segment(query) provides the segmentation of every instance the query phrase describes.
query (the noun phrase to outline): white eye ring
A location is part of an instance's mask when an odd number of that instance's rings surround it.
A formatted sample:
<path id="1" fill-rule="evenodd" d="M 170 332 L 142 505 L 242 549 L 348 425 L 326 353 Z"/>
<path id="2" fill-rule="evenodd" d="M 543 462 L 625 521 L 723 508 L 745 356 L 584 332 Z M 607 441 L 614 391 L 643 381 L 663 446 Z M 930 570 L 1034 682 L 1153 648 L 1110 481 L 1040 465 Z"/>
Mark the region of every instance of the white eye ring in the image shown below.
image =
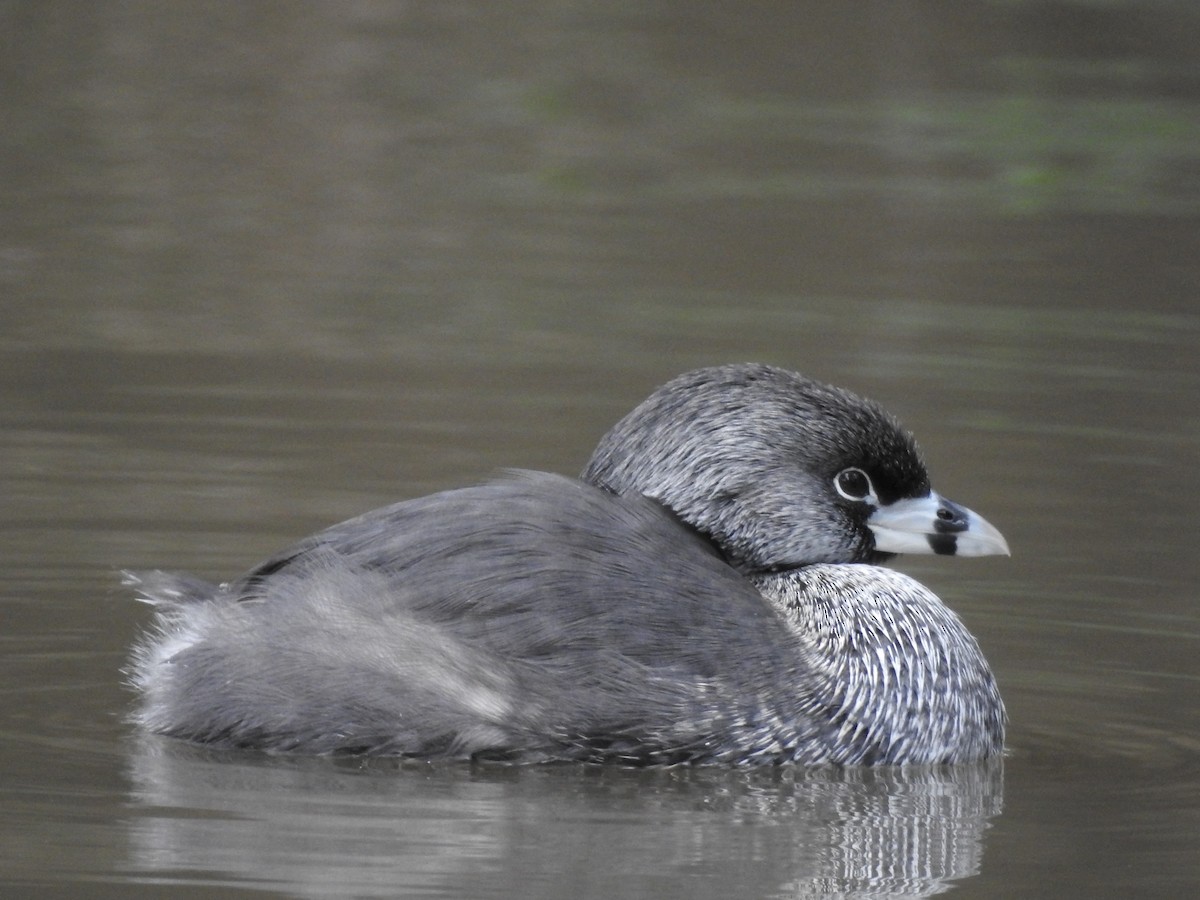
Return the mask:
<path id="1" fill-rule="evenodd" d="M 845 499 L 855 502 L 863 502 L 873 505 L 878 505 L 878 499 L 869 476 L 862 469 L 855 467 L 848 467 L 837 474 L 834 479 L 834 486 L 839 495 Z"/>

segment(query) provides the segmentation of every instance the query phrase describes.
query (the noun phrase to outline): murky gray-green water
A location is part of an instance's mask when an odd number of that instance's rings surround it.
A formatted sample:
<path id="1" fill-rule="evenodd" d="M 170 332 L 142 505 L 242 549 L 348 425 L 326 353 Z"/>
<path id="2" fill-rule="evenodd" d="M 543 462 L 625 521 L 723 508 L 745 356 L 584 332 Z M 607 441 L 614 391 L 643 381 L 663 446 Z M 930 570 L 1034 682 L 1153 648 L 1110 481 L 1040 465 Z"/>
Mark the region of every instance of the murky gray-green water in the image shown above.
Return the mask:
<path id="1" fill-rule="evenodd" d="M 1200 486 L 1200 12 L 1191 3 L 997 2 L 872 4 L 362 3 L 331 4 L 7 3 L 0 6 L 0 648 L 0 887 L 5 896 L 917 897 L 950 887 L 977 897 L 1187 896 L 1200 880 L 1200 554 L 1194 546 Z M 900 560 L 963 615 L 992 661 L 1011 711 L 1010 751 L 1002 766 L 926 771 L 471 769 L 220 755 L 131 733 L 119 668 L 148 612 L 115 586 L 120 567 L 169 567 L 229 578 L 296 537 L 384 502 L 476 481 L 505 466 L 577 472 L 600 433 L 663 379 L 698 365 L 752 359 L 785 365 L 876 397 L 916 431 L 939 489 L 985 514 L 1011 541 L 1011 560 Z"/>

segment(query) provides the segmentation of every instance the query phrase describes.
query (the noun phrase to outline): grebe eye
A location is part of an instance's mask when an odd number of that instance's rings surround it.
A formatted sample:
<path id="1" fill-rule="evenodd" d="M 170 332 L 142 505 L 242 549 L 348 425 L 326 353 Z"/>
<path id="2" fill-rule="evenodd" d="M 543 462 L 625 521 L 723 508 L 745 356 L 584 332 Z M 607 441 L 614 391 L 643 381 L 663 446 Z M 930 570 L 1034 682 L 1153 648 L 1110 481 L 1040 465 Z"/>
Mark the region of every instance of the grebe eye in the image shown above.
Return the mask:
<path id="1" fill-rule="evenodd" d="M 875 499 L 874 492 L 869 476 L 862 470 L 856 467 L 851 467 L 840 471 L 834 479 L 836 491 L 845 499 L 859 502 L 871 499 Z"/>

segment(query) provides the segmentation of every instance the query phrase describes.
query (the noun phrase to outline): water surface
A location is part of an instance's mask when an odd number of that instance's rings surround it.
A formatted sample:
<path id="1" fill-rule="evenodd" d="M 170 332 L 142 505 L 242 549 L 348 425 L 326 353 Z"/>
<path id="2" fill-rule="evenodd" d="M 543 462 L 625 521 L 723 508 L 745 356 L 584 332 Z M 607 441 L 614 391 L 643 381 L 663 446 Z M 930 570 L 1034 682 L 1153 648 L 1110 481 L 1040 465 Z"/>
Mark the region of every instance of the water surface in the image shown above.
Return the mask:
<path id="1" fill-rule="evenodd" d="M 1184 896 L 1200 878 L 1200 564 L 1190 544 L 1200 499 L 1200 79 L 1200 17 L 1185 5 L 1027 2 L 824 13 L 794 6 L 485 4 L 188 7 L 134 4 L 83 11 L 53 3 L 4 7 L 0 217 L 0 636 L 1 881 L 20 894 L 263 896 L 918 896 L 955 885 L 972 896 Z M 1013 559 L 899 561 L 963 615 L 995 667 L 1012 719 L 1004 765 L 909 771 L 629 771 L 401 766 L 215 754 L 132 733 L 120 668 L 148 613 L 116 586 L 119 568 L 172 567 L 224 580 L 309 531 L 389 501 L 479 480 L 510 465 L 576 473 L 605 429 L 661 381 L 697 365 L 750 359 L 782 364 L 871 395 L 901 417 L 922 442 L 937 489 L 987 515 L 1009 538 Z"/>

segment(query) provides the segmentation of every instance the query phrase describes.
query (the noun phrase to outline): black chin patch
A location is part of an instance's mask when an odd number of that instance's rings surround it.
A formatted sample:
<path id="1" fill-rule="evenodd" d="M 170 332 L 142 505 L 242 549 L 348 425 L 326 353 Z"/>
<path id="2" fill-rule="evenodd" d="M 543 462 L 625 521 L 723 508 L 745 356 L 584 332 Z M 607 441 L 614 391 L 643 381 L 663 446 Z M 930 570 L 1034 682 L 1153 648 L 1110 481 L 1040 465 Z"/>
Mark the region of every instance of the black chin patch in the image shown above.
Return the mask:
<path id="1" fill-rule="evenodd" d="M 946 534 L 927 534 L 927 540 L 933 552 L 938 555 L 955 555 L 957 551 L 957 540 L 955 534 Z"/>

